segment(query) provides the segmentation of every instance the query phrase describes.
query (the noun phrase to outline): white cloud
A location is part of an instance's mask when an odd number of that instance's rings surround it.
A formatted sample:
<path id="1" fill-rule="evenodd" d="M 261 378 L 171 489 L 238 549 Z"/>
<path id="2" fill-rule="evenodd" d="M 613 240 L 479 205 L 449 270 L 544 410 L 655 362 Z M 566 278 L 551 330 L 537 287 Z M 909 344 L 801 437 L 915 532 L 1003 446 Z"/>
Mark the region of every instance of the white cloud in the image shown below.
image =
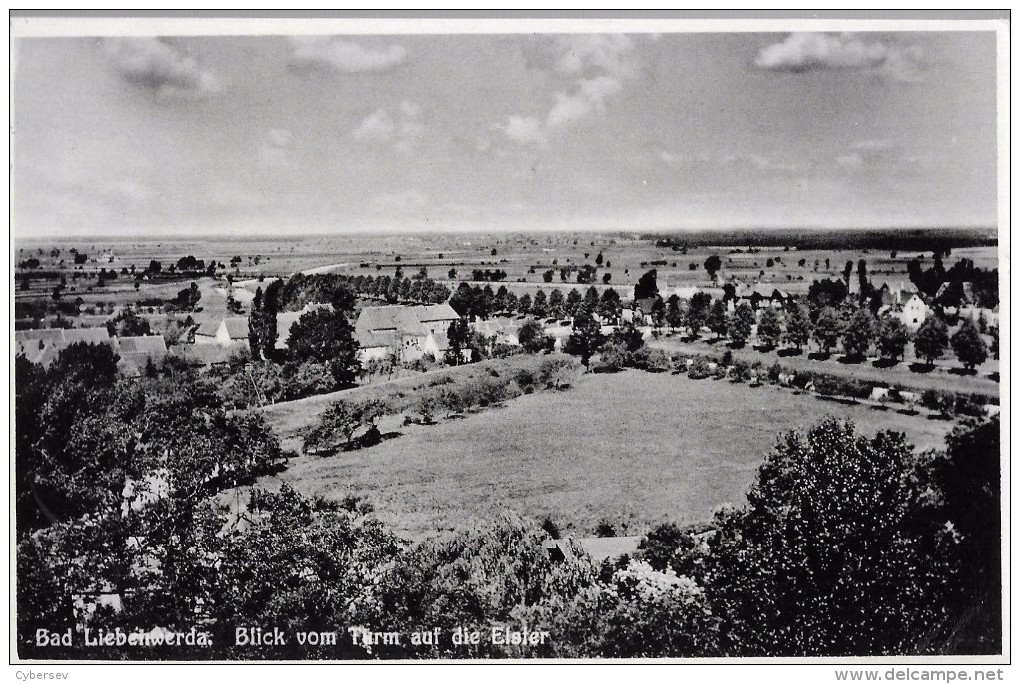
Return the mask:
<path id="1" fill-rule="evenodd" d="M 291 68 L 300 69 L 326 68 L 345 73 L 386 71 L 404 63 L 407 57 L 407 50 L 401 45 L 393 44 L 381 49 L 373 49 L 345 38 L 322 36 L 302 36 L 291 38 L 292 52 L 290 59 Z"/>
<path id="2" fill-rule="evenodd" d="M 546 142 L 545 134 L 542 129 L 542 123 L 534 117 L 524 117 L 517 115 L 511 115 L 508 120 L 507 124 L 499 127 L 508 138 L 518 143 L 525 144 L 534 144 L 541 145 Z"/>
<path id="3" fill-rule="evenodd" d="M 550 111 L 546 119 L 545 125 L 549 128 L 557 128 L 572 123 L 585 117 L 590 113 L 592 106 L 588 98 L 581 95 L 568 96 L 562 93 L 556 93 L 556 103 Z"/>
<path id="4" fill-rule="evenodd" d="M 379 109 L 372 114 L 364 119 L 352 134 L 356 139 L 370 141 L 385 142 L 391 140 L 394 134 L 396 125 L 391 115 L 384 109 Z"/>
<path id="5" fill-rule="evenodd" d="M 220 81 L 212 71 L 202 68 L 196 60 L 168 41 L 161 38 L 111 38 L 104 41 L 104 48 L 108 58 L 122 79 L 131 84 L 146 90 L 161 99 L 197 99 L 220 92 L 222 88 Z"/>
<path id="6" fill-rule="evenodd" d="M 561 73 L 571 75 L 581 74 L 589 70 L 599 71 L 622 77 L 634 76 L 638 67 L 634 42 L 630 36 L 623 34 L 575 34 L 561 37 L 557 41 L 559 56 L 556 69 Z"/>
<path id="7" fill-rule="evenodd" d="M 758 54 L 754 63 L 758 68 L 766 70 L 798 73 L 810 71 L 839 70 L 869 70 L 879 72 L 898 80 L 914 80 L 919 77 L 923 69 L 923 56 L 917 48 L 904 48 L 875 41 L 869 42 L 851 33 L 833 34 L 808 32 L 804 33 L 791 33 L 784 41 L 764 47 Z"/>
<path id="8" fill-rule="evenodd" d="M 608 99 L 618 94 L 623 88 L 622 79 L 634 75 L 637 70 L 637 60 L 633 41 L 627 36 L 619 34 L 569 36 L 558 39 L 557 46 L 561 52 L 557 67 L 561 73 L 572 75 L 593 74 L 576 80 L 576 92 L 555 92 L 554 102 L 543 122 L 534 117 L 512 116 L 506 126 L 501 127 L 506 135 L 517 142 L 528 144 L 544 144 L 550 131 L 576 124 L 596 112 L 602 112 Z"/>
<path id="9" fill-rule="evenodd" d="M 402 152 L 408 152 L 421 140 L 425 132 L 425 127 L 422 120 L 421 107 L 416 103 L 409 101 L 404 101 L 398 106 L 396 117 L 392 116 L 385 108 L 380 108 L 362 121 L 352 134 L 358 140 L 383 143 L 395 141 L 395 147 Z"/>
<path id="10" fill-rule="evenodd" d="M 619 93 L 622 89 L 622 84 L 619 79 L 609 76 L 602 75 L 597 77 L 580 81 L 580 91 L 594 103 L 599 106 L 609 97 Z"/>

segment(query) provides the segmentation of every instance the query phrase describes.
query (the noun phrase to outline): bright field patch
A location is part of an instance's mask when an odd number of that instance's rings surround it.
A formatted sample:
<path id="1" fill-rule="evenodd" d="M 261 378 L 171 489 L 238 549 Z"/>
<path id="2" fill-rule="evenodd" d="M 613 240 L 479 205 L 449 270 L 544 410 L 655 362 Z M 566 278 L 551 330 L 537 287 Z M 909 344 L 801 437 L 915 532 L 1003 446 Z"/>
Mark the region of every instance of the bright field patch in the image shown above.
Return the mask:
<path id="1" fill-rule="evenodd" d="M 826 415 L 855 421 L 858 431 L 869 435 L 888 428 L 902 432 L 919 448 L 941 447 L 950 423 L 858 406 L 848 406 L 772 387 L 751 388 L 722 381 L 694 381 L 682 376 L 629 371 L 614 375 L 587 375 L 570 391 L 540 393 L 515 399 L 503 407 L 426 427 L 401 427 L 402 435 L 372 448 L 326 458 L 301 457 L 279 476 L 303 493 L 339 498 L 353 491 L 374 504 L 380 517 L 413 537 L 457 526 L 473 515 L 486 520 L 502 509 L 512 509 L 537 519 L 549 515 L 564 531 L 588 535 L 602 518 L 613 523 L 619 534 L 640 534 L 659 521 L 693 522 L 709 519 L 714 509 L 725 502 L 740 504 L 762 458 L 770 451 L 779 432 L 812 425 Z"/>

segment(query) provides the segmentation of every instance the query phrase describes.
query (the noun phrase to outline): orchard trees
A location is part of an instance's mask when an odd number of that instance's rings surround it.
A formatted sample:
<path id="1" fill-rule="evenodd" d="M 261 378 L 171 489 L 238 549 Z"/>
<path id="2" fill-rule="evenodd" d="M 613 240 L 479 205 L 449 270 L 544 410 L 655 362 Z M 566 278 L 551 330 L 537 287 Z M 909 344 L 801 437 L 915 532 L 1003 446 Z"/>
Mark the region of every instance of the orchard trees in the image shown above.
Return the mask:
<path id="1" fill-rule="evenodd" d="M 972 318 L 968 318 L 963 320 L 958 330 L 953 335 L 950 341 L 953 349 L 959 361 L 968 369 L 973 371 L 976 366 L 984 362 L 988 356 L 988 348 L 981 336 Z"/>
<path id="2" fill-rule="evenodd" d="M 743 302 L 737 305 L 731 318 L 730 327 L 730 337 L 733 343 L 737 346 L 741 346 L 745 345 L 751 336 L 755 322 L 755 314 L 749 303 Z"/>
<path id="3" fill-rule="evenodd" d="M 926 360 L 929 366 L 933 366 L 935 360 L 942 357 L 949 343 L 947 326 L 941 319 L 934 315 L 929 315 L 922 323 L 915 334 L 914 345 L 917 356 Z"/>
<path id="4" fill-rule="evenodd" d="M 832 307 L 825 307 L 820 312 L 816 321 L 813 333 L 813 337 L 816 343 L 823 353 L 828 354 L 836 344 L 842 332 L 842 327 L 838 313 Z"/>
<path id="5" fill-rule="evenodd" d="M 908 343 L 910 339 L 909 332 L 905 324 L 897 318 L 890 316 L 885 316 L 878 322 L 877 344 L 879 352 L 884 359 L 897 360 L 903 357 Z"/>
<path id="6" fill-rule="evenodd" d="M 779 310 L 771 307 L 767 307 L 762 312 L 759 318 L 757 332 L 757 337 L 760 344 L 767 349 L 773 349 L 780 341 L 783 334 L 783 317 Z"/>
<path id="7" fill-rule="evenodd" d="M 786 343 L 794 347 L 799 351 L 807 344 L 811 337 L 812 327 L 808 307 L 800 303 L 795 303 L 790 308 L 787 316 L 785 333 L 783 338 Z"/>

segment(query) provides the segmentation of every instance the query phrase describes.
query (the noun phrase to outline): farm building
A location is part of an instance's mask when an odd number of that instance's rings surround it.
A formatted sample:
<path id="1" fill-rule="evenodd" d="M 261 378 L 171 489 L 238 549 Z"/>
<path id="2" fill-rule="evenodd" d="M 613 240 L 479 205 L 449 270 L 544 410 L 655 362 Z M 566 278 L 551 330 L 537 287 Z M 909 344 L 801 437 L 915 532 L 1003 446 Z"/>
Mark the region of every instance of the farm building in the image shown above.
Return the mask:
<path id="1" fill-rule="evenodd" d="M 373 307 L 366 307 L 361 311 L 355 327 L 355 336 L 361 347 L 361 358 L 363 362 L 395 356 L 402 362 L 413 362 L 430 354 L 439 359 L 449 347 L 447 333 L 450 323 L 460 318 L 448 304 L 430 306 L 404 306 L 400 305 Z"/>
<path id="2" fill-rule="evenodd" d="M 216 344 L 223 347 L 228 347 L 235 344 L 243 343 L 247 344 L 249 332 L 248 317 L 242 316 L 231 316 L 207 321 L 199 326 L 194 335 L 195 344 Z"/>
<path id="3" fill-rule="evenodd" d="M 105 326 L 95 328 L 59 329 L 24 330 L 15 332 L 15 354 L 25 356 L 29 361 L 45 366 L 49 365 L 63 349 L 72 344 L 79 342 L 91 344 L 110 344 L 110 336 Z"/>
<path id="4" fill-rule="evenodd" d="M 167 354 L 167 348 L 163 337 L 159 335 L 140 336 L 113 338 L 114 351 L 119 355 L 118 368 L 123 374 L 129 377 L 136 377 L 142 375 L 149 361 L 155 364 L 161 363 Z"/>
<path id="5" fill-rule="evenodd" d="M 53 362 L 62 350 L 73 344 L 80 342 L 91 344 L 107 344 L 120 357 L 118 368 L 128 376 L 139 376 L 150 358 L 155 363 L 161 362 L 166 355 L 167 351 L 163 337 L 158 335 L 117 337 L 111 337 L 105 327 L 90 328 L 28 330 L 15 332 L 15 353 L 26 357 L 29 361 L 45 366 Z"/>
<path id="6" fill-rule="evenodd" d="M 179 344 L 171 347 L 168 354 L 182 360 L 190 366 L 197 368 L 213 368 L 227 365 L 234 351 L 215 344 Z"/>
<path id="7" fill-rule="evenodd" d="M 478 320 L 471 324 L 472 329 L 484 337 L 494 337 L 500 343 L 515 346 L 520 345 L 518 334 L 521 324 L 514 320 L 503 320 L 492 318 L 494 319 Z"/>

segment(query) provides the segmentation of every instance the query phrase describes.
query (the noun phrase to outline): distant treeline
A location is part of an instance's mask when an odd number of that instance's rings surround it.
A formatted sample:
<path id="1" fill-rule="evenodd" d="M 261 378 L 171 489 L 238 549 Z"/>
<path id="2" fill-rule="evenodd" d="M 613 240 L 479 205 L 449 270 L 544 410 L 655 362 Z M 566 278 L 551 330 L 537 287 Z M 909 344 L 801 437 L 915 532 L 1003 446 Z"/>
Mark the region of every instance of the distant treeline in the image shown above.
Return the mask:
<path id="1" fill-rule="evenodd" d="M 680 232 L 668 234 L 643 234 L 642 238 L 655 241 L 656 246 L 677 249 L 712 246 L 788 247 L 799 249 L 864 249 L 910 251 L 928 251 L 998 245 L 995 228 L 925 228 L 918 229 L 795 229 Z"/>

